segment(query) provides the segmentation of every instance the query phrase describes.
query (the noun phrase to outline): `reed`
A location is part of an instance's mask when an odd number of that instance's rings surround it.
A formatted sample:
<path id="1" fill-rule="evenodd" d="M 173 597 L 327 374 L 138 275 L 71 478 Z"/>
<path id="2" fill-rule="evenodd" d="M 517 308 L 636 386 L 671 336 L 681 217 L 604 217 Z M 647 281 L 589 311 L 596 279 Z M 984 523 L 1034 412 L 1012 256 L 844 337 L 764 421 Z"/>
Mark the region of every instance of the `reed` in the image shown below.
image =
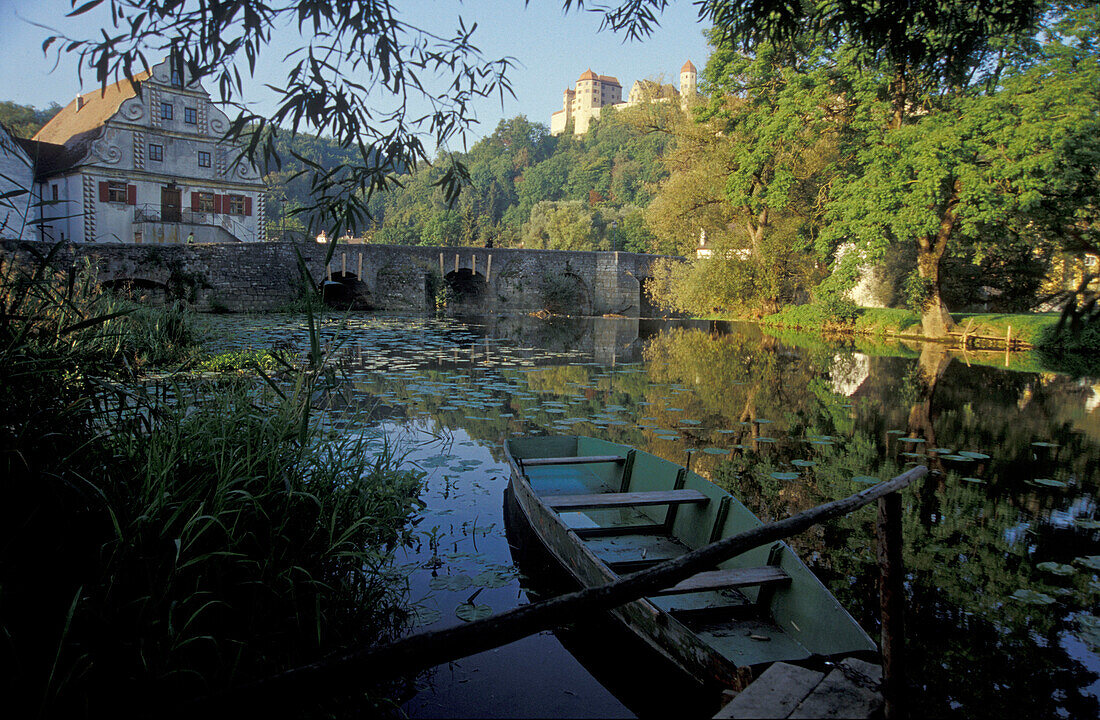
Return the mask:
<path id="1" fill-rule="evenodd" d="M 418 507 L 421 473 L 405 469 L 395 448 L 362 435 L 328 438 L 316 406 L 332 388 L 335 370 L 323 353 L 311 355 L 309 369 L 278 355 L 277 371 L 255 365 L 258 374 L 210 380 L 179 373 L 153 383 L 136 373 L 142 366 L 191 363 L 196 330 L 186 307 L 142 308 L 102 295 L 85 269 L 54 271 L 47 258 L 39 268 L 2 268 L 0 289 L 0 474 L 5 496 L 0 511 L 0 687 L 15 716 L 154 715 L 181 699 L 212 693 L 345 647 L 392 637 L 405 624 L 404 585 L 391 569 L 391 549 L 408 540 L 407 520 Z M 366 685 L 366 703 L 384 695 Z"/>

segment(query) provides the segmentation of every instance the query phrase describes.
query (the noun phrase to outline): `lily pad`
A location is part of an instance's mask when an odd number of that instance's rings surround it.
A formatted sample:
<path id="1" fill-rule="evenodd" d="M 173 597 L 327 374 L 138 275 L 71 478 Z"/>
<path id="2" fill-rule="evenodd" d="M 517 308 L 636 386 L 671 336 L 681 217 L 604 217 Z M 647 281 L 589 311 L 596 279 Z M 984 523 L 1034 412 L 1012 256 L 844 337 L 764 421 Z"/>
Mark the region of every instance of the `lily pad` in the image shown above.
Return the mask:
<path id="1" fill-rule="evenodd" d="M 470 622 L 486 618 L 493 614 L 492 607 L 482 604 L 462 603 L 455 610 L 455 615 L 463 621 Z"/>
<path id="2" fill-rule="evenodd" d="M 964 477 L 960 479 L 965 482 L 976 484 L 985 484 L 987 481 L 981 478 L 971 477 Z"/>
<path id="3" fill-rule="evenodd" d="M 799 478 L 799 473 L 793 472 L 773 472 L 769 475 L 774 478 L 780 480 L 794 480 Z"/>
<path id="4" fill-rule="evenodd" d="M 440 576 L 434 577 L 430 580 L 429 585 L 432 589 L 441 590 L 450 590 L 459 591 L 467 589 L 474 585 L 473 579 L 465 575 L 456 575 L 454 576 Z"/>
<path id="5" fill-rule="evenodd" d="M 791 460 L 791 464 L 797 467 L 812 467 L 818 464 L 814 461 L 799 459 Z"/>
<path id="6" fill-rule="evenodd" d="M 412 612 L 412 626 L 426 626 L 434 623 L 442 617 L 442 613 L 438 609 L 432 608 L 418 608 Z"/>
<path id="7" fill-rule="evenodd" d="M 1040 570 L 1064 577 L 1075 574 L 1076 570 L 1071 565 L 1048 561 L 1039 563 L 1035 566 Z"/>
<path id="8" fill-rule="evenodd" d="M 1049 605 L 1054 603 L 1055 599 L 1049 595 L 1039 592 L 1024 588 L 1015 591 L 1010 597 L 1015 600 L 1028 604 L 1041 605 Z"/>
<path id="9" fill-rule="evenodd" d="M 983 460 L 991 458 L 989 455 L 983 453 L 970 451 L 959 451 L 958 455 L 970 458 L 976 460 Z"/>
<path id="10" fill-rule="evenodd" d="M 927 441 L 923 438 L 907 437 L 899 437 L 898 440 L 900 442 L 912 444 L 917 444 L 924 443 Z"/>
<path id="11" fill-rule="evenodd" d="M 768 437 L 758 437 L 755 442 L 772 443 L 777 442 L 776 438 Z"/>
<path id="12" fill-rule="evenodd" d="M 1055 488 L 1063 488 L 1067 487 L 1067 483 L 1059 480 L 1047 478 L 1038 478 L 1033 481 L 1033 483 L 1038 485 Z"/>
<path id="13" fill-rule="evenodd" d="M 852 482 L 863 484 L 875 484 L 880 482 L 880 478 L 873 476 L 860 475 L 852 478 L 851 479 Z"/>
<path id="14" fill-rule="evenodd" d="M 1055 448 L 1060 446 L 1056 443 L 1053 443 L 1041 441 L 1039 442 L 1034 442 L 1030 444 L 1035 447 L 1050 448 Z"/>
<path id="15" fill-rule="evenodd" d="M 725 449 L 716 447 L 708 447 L 703 449 L 704 453 L 715 455 L 720 455 L 728 453 L 729 451 Z"/>
<path id="16" fill-rule="evenodd" d="M 1084 556 L 1075 558 L 1074 563 L 1095 571 L 1100 571 L 1100 555 L 1091 555 L 1089 556 Z"/>
<path id="17" fill-rule="evenodd" d="M 503 587 L 509 584 L 514 575 L 510 572 L 499 570 L 488 570 L 475 575 L 472 581 L 476 584 L 488 588 L 498 588 Z"/>
<path id="18" fill-rule="evenodd" d="M 1089 614 L 1081 614 L 1077 618 L 1080 639 L 1095 650 L 1100 647 L 1100 617 Z"/>
<path id="19" fill-rule="evenodd" d="M 941 460 L 945 460 L 959 462 L 973 462 L 975 459 L 959 454 L 947 454 L 939 456 Z"/>

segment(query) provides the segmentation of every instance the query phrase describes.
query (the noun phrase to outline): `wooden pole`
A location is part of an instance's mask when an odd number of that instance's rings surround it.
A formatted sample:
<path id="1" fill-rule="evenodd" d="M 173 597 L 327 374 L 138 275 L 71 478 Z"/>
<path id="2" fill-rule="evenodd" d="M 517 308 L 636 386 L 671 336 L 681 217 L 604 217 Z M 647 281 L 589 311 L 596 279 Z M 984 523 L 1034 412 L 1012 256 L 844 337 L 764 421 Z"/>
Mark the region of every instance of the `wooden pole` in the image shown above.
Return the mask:
<path id="1" fill-rule="evenodd" d="M 347 252 L 342 252 L 341 258 L 342 258 L 341 262 L 342 268 L 342 276 L 346 279 L 347 273 Z"/>
<path id="2" fill-rule="evenodd" d="M 362 276 L 363 256 L 362 252 L 358 252 L 357 273 L 357 279 L 362 280 Z"/>
<path id="3" fill-rule="evenodd" d="M 440 252 L 439 257 L 439 261 L 441 277 L 445 276 L 444 263 L 444 253 Z"/>
<path id="4" fill-rule="evenodd" d="M 454 271 L 457 275 L 457 273 L 459 269 L 459 255 L 457 252 L 455 255 Z"/>
<path id="5" fill-rule="evenodd" d="M 885 704 L 884 715 L 887 720 L 899 720 L 905 716 L 904 633 L 904 570 L 902 554 L 902 508 L 900 495 L 895 492 L 878 499 L 877 538 L 877 556 L 880 574 L 881 650 L 883 665 L 883 689 Z"/>
<path id="6" fill-rule="evenodd" d="M 609 610 L 675 584 L 749 550 L 790 537 L 824 521 L 847 514 L 903 488 L 928 473 L 926 466 L 916 466 L 903 474 L 842 499 L 823 504 L 780 521 L 756 527 L 608 583 L 515 608 L 481 620 L 441 630 L 420 633 L 381 645 L 355 648 L 339 656 L 331 656 L 234 689 L 229 694 L 197 701 L 218 703 L 219 711 L 229 704 L 251 707 L 258 703 L 275 704 L 282 698 L 291 697 L 308 687 L 314 692 L 354 692 L 366 677 L 376 681 L 427 668 L 507 644 L 536 633 L 575 621 L 586 614 Z"/>
<path id="7" fill-rule="evenodd" d="M 1005 354 L 1005 366 L 1009 368 L 1010 361 L 1011 341 L 1011 325 L 1007 326 L 1005 345 L 1006 343 Z"/>
<path id="8" fill-rule="evenodd" d="M 491 273 L 491 268 L 492 254 L 490 253 L 487 258 L 486 277 L 486 281 L 487 285 L 490 281 Z"/>
<path id="9" fill-rule="evenodd" d="M 476 254 L 472 254 L 472 274 L 475 275 L 477 274 L 477 269 Z"/>

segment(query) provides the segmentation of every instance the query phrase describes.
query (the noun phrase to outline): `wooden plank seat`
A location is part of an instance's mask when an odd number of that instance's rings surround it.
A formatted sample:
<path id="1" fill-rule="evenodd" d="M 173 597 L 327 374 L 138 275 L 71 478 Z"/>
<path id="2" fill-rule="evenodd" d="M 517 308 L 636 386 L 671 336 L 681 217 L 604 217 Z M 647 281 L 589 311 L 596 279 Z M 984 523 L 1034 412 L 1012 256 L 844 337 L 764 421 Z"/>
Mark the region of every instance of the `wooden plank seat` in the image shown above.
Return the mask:
<path id="1" fill-rule="evenodd" d="M 790 577 L 782 568 L 771 566 L 753 567 L 701 572 L 674 585 L 656 592 L 653 596 L 664 596 L 753 586 L 776 585 L 790 582 Z"/>
<path id="2" fill-rule="evenodd" d="M 696 490 L 688 489 L 679 490 L 614 493 L 601 493 L 578 495 L 543 496 L 542 500 L 549 507 L 559 511 L 643 506 L 705 503 L 710 500 L 706 495 Z"/>
<path id="3" fill-rule="evenodd" d="M 525 459 L 519 459 L 520 464 L 525 467 L 530 467 L 554 465 L 587 464 L 594 463 L 605 463 L 609 462 L 620 463 L 625 462 L 626 458 L 618 455 L 594 455 L 592 456 L 577 456 L 555 457 Z"/>

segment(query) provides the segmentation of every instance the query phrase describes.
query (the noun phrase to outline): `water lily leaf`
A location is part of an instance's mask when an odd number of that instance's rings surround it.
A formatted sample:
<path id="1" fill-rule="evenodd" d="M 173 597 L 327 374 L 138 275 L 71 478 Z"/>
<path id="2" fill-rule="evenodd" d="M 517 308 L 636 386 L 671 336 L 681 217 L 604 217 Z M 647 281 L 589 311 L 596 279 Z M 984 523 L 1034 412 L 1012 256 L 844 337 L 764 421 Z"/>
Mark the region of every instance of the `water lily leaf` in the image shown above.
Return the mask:
<path id="1" fill-rule="evenodd" d="M 686 425 L 700 425 L 701 421 L 689 419 L 681 419 L 679 422 Z"/>
<path id="2" fill-rule="evenodd" d="M 1038 478 L 1033 481 L 1033 483 L 1038 485 L 1055 488 L 1063 488 L 1067 487 L 1067 483 L 1059 480 L 1047 478 Z"/>
<path id="3" fill-rule="evenodd" d="M 1049 561 L 1036 564 L 1037 569 L 1060 576 L 1069 576 L 1077 572 L 1071 565 Z"/>
<path id="4" fill-rule="evenodd" d="M 498 571 L 484 571 L 478 574 L 473 577 L 473 582 L 478 585 L 488 588 L 499 588 L 507 585 L 512 581 L 513 574 L 509 572 L 497 570 Z"/>
<path id="5" fill-rule="evenodd" d="M 960 454 L 948 454 L 939 456 L 941 460 L 945 460 L 959 462 L 974 462 L 974 458 L 967 457 Z"/>
<path id="6" fill-rule="evenodd" d="M 773 472 L 769 475 L 774 478 L 780 480 L 794 480 L 799 478 L 799 473 L 793 472 Z"/>
<path id="7" fill-rule="evenodd" d="M 960 479 L 965 482 L 977 484 L 985 484 L 987 481 L 981 478 L 971 477 L 964 477 Z"/>
<path id="8" fill-rule="evenodd" d="M 463 603 L 456 607 L 455 614 L 458 618 L 464 621 L 469 622 L 486 618 L 494 614 L 490 606 L 482 604 L 473 604 Z"/>
<path id="9" fill-rule="evenodd" d="M 760 424 L 770 424 L 774 422 L 771 420 L 766 419 L 762 418 L 756 418 L 753 422 Z"/>
<path id="10" fill-rule="evenodd" d="M 769 437 L 759 437 L 755 439 L 758 442 L 769 443 L 773 443 L 778 441 L 775 438 Z"/>
<path id="11" fill-rule="evenodd" d="M 728 453 L 729 451 L 725 449 L 716 447 L 708 447 L 703 449 L 704 453 L 715 455 L 720 455 Z"/>
<path id="12" fill-rule="evenodd" d="M 791 460 L 791 464 L 797 467 L 812 467 L 818 464 L 814 461 L 799 459 Z"/>
<path id="13" fill-rule="evenodd" d="M 912 444 L 917 444 L 924 443 L 927 441 L 923 438 L 907 437 L 899 437 L 898 440 L 900 442 Z"/>
<path id="14" fill-rule="evenodd" d="M 1077 618 L 1080 639 L 1088 645 L 1095 651 L 1100 647 L 1100 617 L 1089 614 L 1081 614 Z"/>
<path id="15" fill-rule="evenodd" d="M 954 453 L 954 450 L 949 448 L 934 448 L 929 451 L 934 452 L 941 455 L 949 455 Z"/>
<path id="16" fill-rule="evenodd" d="M 474 581 L 469 576 L 463 575 L 456 575 L 454 576 L 441 576 L 433 577 L 429 583 L 430 588 L 438 590 L 452 590 L 459 591 L 467 589 L 474 585 Z"/>
<path id="17" fill-rule="evenodd" d="M 1088 556 L 1078 557 L 1074 559 L 1074 563 L 1095 571 L 1100 571 L 1100 555 L 1092 555 Z"/>
<path id="18" fill-rule="evenodd" d="M 1024 588 L 1015 591 L 1010 597 L 1020 602 L 1037 605 L 1049 605 L 1054 603 L 1055 599 L 1049 595 L 1039 592 Z"/>
<path id="19" fill-rule="evenodd" d="M 983 453 L 970 451 L 961 451 L 957 454 L 959 455 L 977 460 L 989 459 L 991 457 L 988 455 Z"/>
<path id="20" fill-rule="evenodd" d="M 1035 442 L 1031 443 L 1033 447 L 1051 448 L 1055 448 L 1059 446 L 1057 443 L 1053 443 L 1040 441 L 1041 442 Z"/>
<path id="21" fill-rule="evenodd" d="M 852 478 L 851 479 L 852 482 L 864 484 L 874 484 L 880 482 L 880 478 L 873 476 L 860 475 Z"/>
<path id="22" fill-rule="evenodd" d="M 437 621 L 442 617 L 442 613 L 438 609 L 432 608 L 418 608 L 412 611 L 411 622 L 412 626 L 424 626 L 429 625 Z"/>

